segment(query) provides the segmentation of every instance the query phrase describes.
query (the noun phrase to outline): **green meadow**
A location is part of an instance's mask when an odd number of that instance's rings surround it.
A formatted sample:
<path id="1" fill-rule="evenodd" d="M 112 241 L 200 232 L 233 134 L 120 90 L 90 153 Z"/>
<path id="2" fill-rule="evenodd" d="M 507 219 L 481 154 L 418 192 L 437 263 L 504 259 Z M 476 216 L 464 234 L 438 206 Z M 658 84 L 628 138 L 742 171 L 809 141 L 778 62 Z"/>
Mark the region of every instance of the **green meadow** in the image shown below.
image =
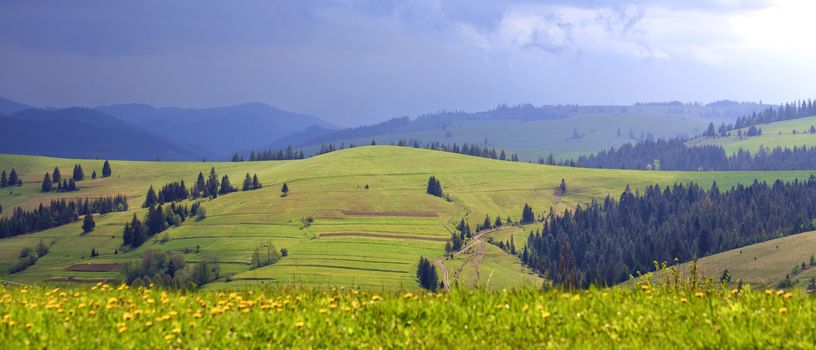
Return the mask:
<path id="1" fill-rule="evenodd" d="M 732 136 L 711 138 L 700 138 L 689 141 L 688 145 L 718 145 L 723 147 L 728 155 L 736 152 L 740 149 L 745 149 L 755 153 L 759 151 L 760 147 L 771 149 L 778 147 L 787 148 L 806 146 L 816 146 L 816 134 L 809 133 L 811 127 L 816 125 L 816 116 L 813 117 L 801 118 L 765 124 L 756 126 L 762 128 L 762 135 L 750 137 L 745 136 L 737 136 L 737 130 L 732 131 Z M 748 128 L 741 129 L 743 135 L 747 133 Z"/>
<path id="2" fill-rule="evenodd" d="M 80 221 L 57 228 L 0 240 L 0 269 L 3 279 L 26 284 L 40 284 L 55 278 L 96 279 L 118 278 L 118 272 L 81 272 L 69 267 L 76 264 L 126 263 L 139 258 L 148 249 L 184 251 L 187 262 L 195 262 L 207 257 L 218 258 L 224 277 L 204 287 L 210 289 L 280 286 L 323 289 L 335 286 L 358 287 L 373 290 L 411 290 L 419 288 L 415 275 L 418 257 L 442 258 L 448 233 L 463 217 L 474 226 L 484 220 L 485 215 L 518 218 L 525 203 L 529 203 L 536 213 L 571 208 L 609 195 L 618 196 L 629 184 L 635 191 L 648 185 L 695 181 L 707 187 L 715 180 L 722 190 L 742 182 L 805 179 L 816 171 L 756 172 L 659 172 L 561 167 L 493 160 L 428 150 L 377 145 L 343 150 L 303 160 L 231 163 L 111 161 L 113 177 L 79 182 L 79 193 L 39 193 L 39 182 L 45 172 L 57 166 L 67 175 L 75 164 L 81 164 L 86 174 L 101 172 L 102 160 L 80 160 L 0 154 L 0 169 L 16 168 L 26 184 L 0 192 L 0 202 L 7 216 L 16 205 L 29 209 L 55 198 L 108 196 L 121 193 L 129 196 L 130 211 L 96 216 L 96 230 L 83 235 Z M 121 251 L 123 225 L 134 215 L 145 215 L 140 207 L 149 185 L 158 189 L 167 182 L 183 180 L 190 186 L 199 172 L 207 173 L 214 166 L 219 176 L 227 174 L 237 187 L 246 173 L 257 174 L 264 187 L 259 190 L 233 193 L 200 202 L 207 211 L 206 220 L 191 220 L 163 232 L 135 250 Z M 443 262 L 456 276 L 450 283 L 475 288 L 495 289 L 542 284 L 542 279 L 518 263 L 518 259 L 485 242 L 484 248 Z M 23 247 L 32 247 L 41 240 L 52 245 L 50 252 L 27 270 L 14 274 L 5 274 Z M 256 269 L 249 267 L 252 250 L 269 242 L 290 252 L 279 263 Z M 517 248 L 521 248 L 531 227 L 507 228 L 494 233 L 497 239 L 508 240 L 513 233 Z M 428 177 L 437 176 L 451 201 L 425 194 Z M 563 177 L 568 189 L 564 196 L 554 192 Z M 290 188 L 289 195 L 281 198 L 280 188 L 285 181 Z M 101 252 L 99 257 L 90 258 L 91 248 Z M 313 224 L 304 226 L 304 218 L 313 218 Z"/>

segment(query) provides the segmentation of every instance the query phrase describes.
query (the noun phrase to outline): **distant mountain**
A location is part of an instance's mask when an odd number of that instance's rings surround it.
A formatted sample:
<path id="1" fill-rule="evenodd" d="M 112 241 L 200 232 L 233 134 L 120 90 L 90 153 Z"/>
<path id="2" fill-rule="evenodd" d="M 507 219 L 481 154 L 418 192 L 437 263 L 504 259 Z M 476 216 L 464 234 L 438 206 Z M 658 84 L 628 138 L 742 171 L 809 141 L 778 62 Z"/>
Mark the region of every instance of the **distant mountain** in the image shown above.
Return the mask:
<path id="1" fill-rule="evenodd" d="M 103 113 L 87 108 L 48 109 L 27 109 L 8 116 L 0 116 L 0 153 L 24 154 L 76 158 L 92 158 L 140 160 L 153 160 L 157 157 L 163 160 L 198 160 L 202 157 L 200 153 L 187 149 L 161 137 L 157 137 L 145 131 Z"/>
<path id="2" fill-rule="evenodd" d="M 0 114 L 7 115 L 13 114 L 23 110 L 32 108 L 33 107 L 23 104 L 1 97 L 0 98 Z"/>
<path id="3" fill-rule="evenodd" d="M 299 132 L 314 126 L 325 129 L 335 129 L 335 126 L 317 117 L 285 111 L 268 105 L 257 103 L 249 103 L 233 106 L 199 109 L 188 109 L 171 107 L 157 108 L 142 104 L 124 104 L 99 107 L 95 110 L 108 114 L 160 136 L 173 140 L 188 148 L 193 149 L 214 159 L 224 159 L 237 151 L 252 149 L 262 145 L 272 144 L 279 138 Z"/>

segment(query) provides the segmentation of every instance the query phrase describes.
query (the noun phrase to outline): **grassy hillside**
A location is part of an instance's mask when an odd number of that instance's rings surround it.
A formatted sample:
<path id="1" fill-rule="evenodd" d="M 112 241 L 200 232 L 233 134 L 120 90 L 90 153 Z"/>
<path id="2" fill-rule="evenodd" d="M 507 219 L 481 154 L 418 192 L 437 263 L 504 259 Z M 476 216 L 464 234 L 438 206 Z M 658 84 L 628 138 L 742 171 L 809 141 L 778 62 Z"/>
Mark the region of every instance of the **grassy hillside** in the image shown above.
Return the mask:
<path id="1" fill-rule="evenodd" d="M 0 192 L 5 216 L 15 206 L 33 208 L 50 198 L 128 194 L 132 211 L 96 216 L 97 230 L 83 235 L 80 222 L 41 232 L 0 240 L 0 269 L 6 270 L 22 247 L 33 246 L 40 240 L 52 243 L 51 252 L 26 271 L 2 278 L 25 283 L 37 283 L 57 277 L 94 278 L 116 277 L 116 272 L 82 272 L 65 270 L 75 263 L 122 263 L 138 258 L 147 249 L 199 251 L 184 255 L 192 263 L 213 255 L 222 262 L 222 269 L 233 277 L 211 284 L 210 288 L 262 285 L 295 285 L 309 287 L 333 285 L 358 286 L 374 289 L 417 288 L 414 275 L 419 256 L 442 257 L 449 228 L 465 216 L 475 225 L 487 215 L 518 218 L 525 202 L 541 213 L 552 206 L 563 209 L 611 194 L 617 196 L 628 183 L 637 189 L 653 183 L 669 184 L 678 181 L 697 181 L 706 186 L 715 179 L 722 189 L 741 183 L 763 180 L 806 178 L 813 172 L 650 172 L 556 167 L 499 161 L 412 148 L 380 146 L 350 149 L 304 160 L 279 162 L 207 163 L 112 162 L 113 177 L 81 181 L 79 193 L 39 193 L 39 178 L 58 165 L 64 174 L 79 162 L 88 174 L 95 168 L 99 173 L 103 161 L 0 155 L 0 169 L 16 168 L 26 182 L 23 187 Z M 203 202 L 209 216 L 201 221 L 190 220 L 166 231 L 168 242 L 152 241 L 133 251 L 112 254 L 121 244 L 122 227 L 134 213 L 144 214 L 139 208 L 148 187 L 183 179 L 190 185 L 199 171 L 206 172 L 214 165 L 219 175 L 227 174 L 238 185 L 246 172 L 257 173 L 264 186 L 261 190 L 234 193 Z M 453 270 L 463 265 L 460 284 L 496 287 L 540 282 L 505 253 L 487 244 L 478 264 L 467 263 L 467 255 L 448 262 Z M 249 270 L 251 251 L 268 241 L 288 250 L 290 255 L 275 265 Z M 431 175 L 438 177 L 452 202 L 425 194 L 426 182 Z M 569 190 L 565 196 L 557 196 L 554 191 L 564 177 Z M 284 181 L 292 191 L 283 199 L 279 190 Z M 313 216 L 314 224 L 304 228 L 300 219 Z M 88 260 L 92 247 L 102 255 Z M 515 238 L 520 248 L 524 239 Z"/>
<path id="2" fill-rule="evenodd" d="M 759 243 L 741 248 L 728 251 L 699 259 L 697 266 L 700 272 L 707 276 L 718 278 L 722 275 L 723 271 L 727 269 L 732 276 L 732 282 L 740 279 L 757 287 L 774 287 L 789 275 L 800 284 L 806 284 L 810 278 L 816 276 L 814 266 L 810 266 L 810 257 L 816 254 L 816 231 L 812 231 Z M 792 273 L 793 268 L 805 261 L 807 269 L 796 274 Z"/>
<path id="3" fill-rule="evenodd" d="M 741 136 L 743 137 L 736 136 L 737 130 L 731 132 L 733 136 L 710 138 L 700 138 L 689 141 L 688 145 L 704 145 L 708 144 L 721 146 L 725 149 L 727 154 L 731 154 L 741 149 L 745 149 L 749 150 L 753 153 L 757 152 L 761 146 L 768 148 L 774 148 L 778 146 L 784 148 L 800 147 L 804 145 L 809 146 L 816 146 L 816 134 L 809 133 L 810 126 L 816 126 L 816 116 L 813 117 L 801 118 L 760 125 L 756 125 L 762 129 L 762 135 L 753 137 Z M 741 130 L 744 136 L 747 132 L 747 127 Z"/>

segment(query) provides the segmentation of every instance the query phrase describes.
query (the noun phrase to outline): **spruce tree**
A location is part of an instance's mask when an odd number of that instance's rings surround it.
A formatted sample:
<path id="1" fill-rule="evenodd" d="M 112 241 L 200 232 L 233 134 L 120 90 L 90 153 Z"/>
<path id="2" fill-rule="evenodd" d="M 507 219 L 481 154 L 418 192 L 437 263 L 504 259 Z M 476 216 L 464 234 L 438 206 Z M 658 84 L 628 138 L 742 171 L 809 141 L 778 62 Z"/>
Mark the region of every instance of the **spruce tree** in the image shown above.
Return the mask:
<path id="1" fill-rule="evenodd" d="M 560 195 L 565 195 L 567 190 L 565 180 L 563 177 L 562 180 L 559 186 L 559 191 Z"/>
<path id="2" fill-rule="evenodd" d="M 16 185 L 21 187 L 22 183 L 21 179 L 19 179 L 18 175 L 15 169 L 13 168 L 10 173 L 9 176 L 8 181 L 8 185 L 11 186 Z"/>
<path id="3" fill-rule="evenodd" d="M 282 194 L 282 197 L 286 197 L 289 191 L 288 185 L 285 182 L 282 186 L 281 190 Z"/>
<path id="4" fill-rule="evenodd" d="M 102 177 L 110 177 L 112 173 L 110 164 L 108 160 L 107 159 L 104 163 L 102 170 Z"/>
<path id="5" fill-rule="evenodd" d="M 535 217 L 531 207 L 527 204 L 525 203 L 522 214 L 520 222 L 522 224 L 529 224 L 534 222 L 535 221 Z"/>
<path id="6" fill-rule="evenodd" d="M 84 172 L 81 166 L 82 165 L 76 164 L 73 171 L 73 179 L 76 181 L 80 181 L 84 180 Z"/>
<path id="7" fill-rule="evenodd" d="M 235 191 L 235 189 L 231 184 L 228 175 L 224 175 L 222 178 L 220 187 L 219 192 L 219 194 L 227 194 Z"/>
<path id="8" fill-rule="evenodd" d="M 429 179 L 426 191 L 427 193 L 438 197 L 442 197 L 443 196 L 443 192 L 441 184 L 439 180 L 433 176 L 432 175 Z"/>
<path id="9" fill-rule="evenodd" d="M 51 192 L 53 188 L 52 179 L 49 173 L 45 172 L 44 178 L 42 182 L 41 189 L 42 192 Z"/>
<path id="10" fill-rule="evenodd" d="M 218 193 L 219 189 L 219 181 L 215 170 L 212 166 L 211 171 L 209 177 L 206 183 L 208 195 L 212 197 L 216 197 Z"/>
<path id="11" fill-rule="evenodd" d="M 4 187 L 8 186 L 8 179 L 5 170 L 3 170 L 1 174 L 0 172 L 0 187 Z"/>
<path id="12" fill-rule="evenodd" d="M 67 189 L 64 190 L 71 192 L 72 191 L 77 191 L 78 189 L 74 180 L 75 179 L 69 179 L 69 181 L 67 185 Z"/>
<path id="13" fill-rule="evenodd" d="M 152 185 L 151 185 L 147 193 L 145 200 L 142 207 L 144 208 L 148 208 L 157 204 L 158 204 L 158 198 L 154 189 Z"/>
<path id="14" fill-rule="evenodd" d="M 258 179 L 257 174 L 253 174 L 252 187 L 254 189 L 258 189 L 262 188 L 262 184 L 260 183 Z"/>
<path id="15" fill-rule="evenodd" d="M 84 232 L 88 233 L 94 230 L 95 226 L 95 223 L 93 219 L 93 213 L 89 213 L 85 215 L 85 216 L 82 227 Z"/>
<path id="16" fill-rule="evenodd" d="M 97 178 L 97 174 L 95 170 L 93 170 L 92 175 L 92 179 L 96 180 L 95 179 Z"/>
<path id="17" fill-rule="evenodd" d="M 61 175 L 61 174 L 58 167 L 55 167 L 52 176 L 52 181 L 55 183 L 61 183 L 62 180 Z"/>
<path id="18" fill-rule="evenodd" d="M 249 174 L 250 173 L 246 173 L 242 188 L 242 191 L 247 191 L 252 189 L 252 179 Z"/>

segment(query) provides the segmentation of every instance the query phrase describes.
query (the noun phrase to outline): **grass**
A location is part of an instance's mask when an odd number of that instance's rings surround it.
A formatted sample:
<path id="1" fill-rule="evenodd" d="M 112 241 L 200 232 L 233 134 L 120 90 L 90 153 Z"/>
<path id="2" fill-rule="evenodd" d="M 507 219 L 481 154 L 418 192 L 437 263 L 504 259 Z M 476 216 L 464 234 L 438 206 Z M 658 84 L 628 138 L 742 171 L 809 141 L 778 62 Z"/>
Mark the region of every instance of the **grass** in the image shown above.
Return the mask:
<path id="1" fill-rule="evenodd" d="M 758 287 L 773 287 L 783 280 L 792 271 L 793 267 L 804 261 L 808 266 L 810 257 L 816 254 L 816 231 L 811 231 L 755 244 L 702 258 L 698 260 L 698 269 L 705 275 L 719 278 L 724 270 L 728 270 L 732 276 L 732 281 L 739 279 Z M 808 270 L 796 276 L 805 284 L 813 275 L 811 266 Z"/>
<path id="2" fill-rule="evenodd" d="M 736 152 L 740 149 L 745 149 L 755 153 L 763 146 L 771 149 L 777 147 L 788 148 L 806 146 L 816 146 L 816 135 L 808 133 L 811 126 L 816 125 L 816 116 L 813 117 L 801 118 L 760 125 L 757 126 L 762 128 L 762 135 L 751 137 L 739 137 L 736 130 L 732 131 L 733 136 L 726 137 L 706 138 L 700 138 L 689 141 L 689 145 L 704 145 L 709 144 L 722 146 L 728 155 Z M 743 135 L 747 134 L 748 127 L 741 130 Z M 797 134 L 792 134 L 795 129 Z"/>
<path id="3" fill-rule="evenodd" d="M 529 203 L 538 214 L 553 206 L 560 210 L 609 195 L 618 196 L 628 183 L 636 190 L 650 184 L 695 181 L 706 187 L 716 179 L 721 189 L 754 181 L 805 179 L 815 171 L 757 172 L 652 172 L 628 170 L 570 168 L 507 162 L 413 148 L 381 146 L 349 149 L 299 161 L 225 163 L 179 163 L 112 161 L 113 178 L 79 181 L 80 192 L 68 194 L 40 193 L 38 179 L 57 164 L 65 174 L 78 162 L 87 173 L 101 169 L 102 161 L 7 155 L 0 155 L 0 169 L 16 168 L 25 181 L 24 187 L 0 192 L 0 203 L 6 216 L 15 205 L 30 208 L 59 197 L 110 196 L 121 192 L 128 195 L 132 211 L 95 216 L 97 227 L 91 234 L 82 234 L 80 222 L 45 231 L 0 240 L 0 272 L 15 262 L 21 247 L 33 246 L 40 240 L 53 244 L 49 253 L 24 272 L 0 278 L 30 284 L 57 277 L 115 277 L 116 273 L 94 273 L 65 271 L 66 267 L 76 263 L 121 263 L 138 259 L 146 249 L 189 251 L 184 258 L 194 262 L 206 257 L 217 257 L 231 280 L 221 279 L 207 288 L 252 288 L 263 285 L 295 285 L 307 288 L 362 287 L 372 290 L 418 289 L 414 274 L 419 256 L 440 257 L 445 252 L 442 240 L 463 216 L 474 225 L 483 221 L 485 215 L 518 218 L 524 203 Z M 257 173 L 264 189 L 235 193 L 202 202 L 209 216 L 200 222 L 192 220 L 166 231 L 169 242 L 150 241 L 138 249 L 114 255 L 121 243 L 122 226 L 136 213 L 141 216 L 145 210 L 139 208 L 148 187 L 184 179 L 190 185 L 199 171 L 207 172 L 214 165 L 219 175 L 228 174 L 234 185 L 239 185 L 245 173 Z M 463 274 L 462 284 L 487 286 L 487 276 L 492 275 L 489 285 L 497 288 L 529 284 L 529 272 L 517 263 L 517 259 L 490 247 L 475 271 L 470 264 Z M 254 248 L 269 241 L 290 253 L 277 264 L 252 270 L 248 264 Z M 436 176 L 454 200 L 449 202 L 424 193 L 430 175 Z M 553 192 L 564 177 L 569 191 L 562 197 Z M 532 225 L 513 239 L 520 250 Z M 282 199 L 279 190 L 284 181 L 292 191 Z M 314 224 L 304 228 L 300 219 L 313 216 Z M 415 212 L 435 212 L 437 217 L 411 216 Z M 102 255 L 89 260 L 92 247 Z M 387 216 L 369 216 L 368 212 L 388 212 Z"/>
<path id="4" fill-rule="evenodd" d="M 444 294 L 401 292 L 374 293 L 340 288 L 322 292 L 293 289 L 255 289 L 233 292 L 202 291 L 187 293 L 99 285 L 85 288 L 0 288 L 0 343 L 7 348 L 312 348 L 357 349 L 394 348 L 429 349 L 449 348 L 480 349 L 551 348 L 564 349 L 635 348 L 812 348 L 816 338 L 812 323 L 816 299 L 782 291 L 753 291 L 749 288 L 737 293 L 716 290 L 702 291 L 619 287 L 571 292 L 525 288 L 495 292 L 459 290 Z"/>

